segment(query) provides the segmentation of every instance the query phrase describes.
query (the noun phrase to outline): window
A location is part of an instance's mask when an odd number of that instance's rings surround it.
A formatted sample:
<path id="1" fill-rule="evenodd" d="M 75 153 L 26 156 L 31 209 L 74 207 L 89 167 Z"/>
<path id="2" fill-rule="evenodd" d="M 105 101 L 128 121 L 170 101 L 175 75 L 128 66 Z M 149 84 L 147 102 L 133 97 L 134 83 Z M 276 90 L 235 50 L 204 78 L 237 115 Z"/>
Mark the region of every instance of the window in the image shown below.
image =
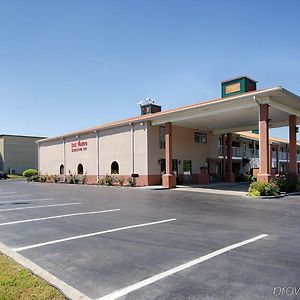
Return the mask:
<path id="1" fill-rule="evenodd" d="M 78 176 L 79 175 L 83 175 L 83 169 L 84 171 L 83 166 L 80 162 L 80 164 L 78 164 L 77 171 Z"/>
<path id="2" fill-rule="evenodd" d="M 190 160 L 184 160 L 183 163 L 183 174 L 186 175 L 191 175 L 192 173 L 192 161 Z"/>
<path id="3" fill-rule="evenodd" d="M 240 142 L 236 141 L 232 141 L 232 146 L 235 147 L 240 147 Z"/>
<path id="4" fill-rule="evenodd" d="M 159 143 L 160 149 L 165 149 L 165 127 L 161 126 L 159 128 Z"/>
<path id="5" fill-rule="evenodd" d="M 194 139 L 195 139 L 195 143 L 197 143 L 206 144 L 207 142 L 207 134 L 198 132 L 195 132 Z"/>
<path id="6" fill-rule="evenodd" d="M 119 174 L 119 164 L 115 161 L 113 161 L 111 165 L 111 174 Z"/>
<path id="7" fill-rule="evenodd" d="M 64 166 L 62 163 L 60 166 L 60 170 L 59 174 L 62 175 L 64 174 Z"/>
<path id="8" fill-rule="evenodd" d="M 178 173 L 178 160 L 176 159 L 172 159 L 172 173 L 175 175 L 179 174 Z M 166 160 L 164 159 L 160 159 L 159 162 L 161 170 L 160 169 L 161 173 L 161 174 L 165 174 L 166 172 Z"/>

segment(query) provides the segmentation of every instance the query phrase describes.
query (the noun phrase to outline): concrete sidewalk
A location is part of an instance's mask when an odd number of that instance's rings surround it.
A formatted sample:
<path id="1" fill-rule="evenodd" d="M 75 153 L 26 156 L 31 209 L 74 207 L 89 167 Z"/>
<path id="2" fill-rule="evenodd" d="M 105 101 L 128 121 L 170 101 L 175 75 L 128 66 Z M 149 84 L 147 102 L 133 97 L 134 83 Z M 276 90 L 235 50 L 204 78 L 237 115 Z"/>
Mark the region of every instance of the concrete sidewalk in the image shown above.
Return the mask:
<path id="1" fill-rule="evenodd" d="M 246 196 L 249 187 L 249 183 L 225 183 L 221 182 L 223 183 L 215 183 L 204 185 L 197 184 L 187 185 L 177 185 L 175 189 L 171 189 L 174 191 L 185 191 L 202 193 L 217 194 L 227 195 L 240 196 Z M 158 186 L 149 186 L 141 187 L 138 189 L 157 190 L 163 190 L 167 189 L 160 185 L 156 185 Z"/>

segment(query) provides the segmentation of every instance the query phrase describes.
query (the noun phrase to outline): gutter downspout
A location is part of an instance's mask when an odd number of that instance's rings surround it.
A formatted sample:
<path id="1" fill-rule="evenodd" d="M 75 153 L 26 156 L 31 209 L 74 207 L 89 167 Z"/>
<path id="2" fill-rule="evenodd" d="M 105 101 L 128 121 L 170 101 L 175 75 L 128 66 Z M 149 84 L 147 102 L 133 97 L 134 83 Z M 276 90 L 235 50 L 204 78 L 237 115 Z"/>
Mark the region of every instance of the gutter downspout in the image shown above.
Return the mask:
<path id="1" fill-rule="evenodd" d="M 37 143 L 38 153 L 38 159 L 37 163 L 38 167 L 38 171 L 40 174 L 40 143 Z M 4 158 L 3 156 L 3 160 L 4 162 Z"/>
<path id="2" fill-rule="evenodd" d="M 97 170 L 97 184 L 99 180 L 99 133 L 96 129 L 95 131 L 96 135 L 96 154 Z"/>
<path id="3" fill-rule="evenodd" d="M 65 140 L 62 136 L 63 146 L 63 159 L 64 173 L 63 175 L 66 176 L 66 162 L 65 147 Z"/>
<path id="4" fill-rule="evenodd" d="M 134 125 L 133 123 L 129 123 L 129 124 L 131 131 L 131 173 L 133 174 L 135 173 L 135 169 L 134 167 L 135 163 L 134 158 Z"/>

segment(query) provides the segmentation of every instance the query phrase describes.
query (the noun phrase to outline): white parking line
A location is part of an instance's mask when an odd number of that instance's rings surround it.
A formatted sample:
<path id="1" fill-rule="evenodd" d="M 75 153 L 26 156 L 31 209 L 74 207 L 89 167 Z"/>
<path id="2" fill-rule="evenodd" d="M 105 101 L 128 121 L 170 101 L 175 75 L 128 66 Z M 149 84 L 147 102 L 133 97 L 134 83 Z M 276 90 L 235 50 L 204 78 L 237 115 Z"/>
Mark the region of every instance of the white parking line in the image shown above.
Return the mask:
<path id="1" fill-rule="evenodd" d="M 1 195 L 12 194 L 16 194 L 16 192 L 0 192 Z"/>
<path id="2" fill-rule="evenodd" d="M 17 224 L 31 222 L 45 220 L 62 218 L 76 216 L 84 215 L 97 214 L 109 212 L 120 211 L 120 209 L 111 209 L 109 210 L 98 211 L 88 212 L 84 212 L 71 214 L 59 215 L 47 217 L 31 219 L 29 219 L 17 221 L 8 222 L 4 223 L 0 223 L 0 226 L 3 226 Z"/>
<path id="3" fill-rule="evenodd" d="M 117 299 L 134 291 L 151 284 L 164 278 L 186 269 L 210 259 L 224 253 L 234 249 L 256 241 L 260 239 L 264 238 L 268 236 L 267 234 L 262 234 L 253 238 L 234 244 L 218 250 L 211 253 L 188 262 L 176 267 L 169 270 L 148 278 L 137 283 L 131 285 L 127 287 L 116 291 L 112 293 L 102 297 L 101 297 L 96 300 L 110 300 Z"/>
<path id="4" fill-rule="evenodd" d="M 3 195 L 1 196 L 0 197 L 1 198 L 5 198 L 20 197 L 29 197 L 33 195 L 11 195 L 5 196 L 7 195 Z"/>
<path id="5" fill-rule="evenodd" d="M 54 200 L 54 198 L 45 198 L 41 199 L 20 199 L 10 200 L 4 201 L 0 201 L 0 204 L 11 203 L 26 201 L 25 202 L 31 201 L 29 202 L 40 201 L 45 201 Z"/>
<path id="6" fill-rule="evenodd" d="M 30 209 L 40 208 L 49 207 L 65 206 L 72 205 L 77 205 L 82 203 L 80 202 L 76 203 L 71 203 L 59 204 L 47 205 L 39 206 L 23 207 L 13 208 L 5 209 L 1 209 L 0 212 L 7 211 L 21 210 Z"/>
<path id="7" fill-rule="evenodd" d="M 30 249 L 49 245 L 68 241 L 73 240 L 89 237 L 115 232 L 129 229 L 147 226 L 159 224 L 174 221 L 177 219 L 165 219 L 167 220 L 163 220 L 154 222 L 140 224 L 123 227 L 108 230 L 104 231 L 97 232 L 75 236 L 67 238 L 49 241 L 47 242 L 21 247 L 13 249 L 15 251 L 21 251 Z"/>

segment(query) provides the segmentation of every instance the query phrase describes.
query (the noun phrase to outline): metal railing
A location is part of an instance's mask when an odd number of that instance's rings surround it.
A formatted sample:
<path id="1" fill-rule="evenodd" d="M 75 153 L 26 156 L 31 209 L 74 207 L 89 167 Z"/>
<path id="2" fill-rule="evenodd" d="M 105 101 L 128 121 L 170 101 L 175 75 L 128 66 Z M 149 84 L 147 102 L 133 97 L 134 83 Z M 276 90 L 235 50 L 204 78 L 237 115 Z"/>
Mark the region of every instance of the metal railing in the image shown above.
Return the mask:
<path id="1" fill-rule="evenodd" d="M 255 158 L 259 158 L 259 150 L 257 149 L 244 149 L 240 147 L 232 147 L 232 157 L 251 158 L 249 159 Z M 288 160 L 288 153 L 286 152 L 279 152 L 278 154 L 279 160 Z M 223 145 L 219 146 L 219 156 L 223 156 Z M 272 151 L 272 159 L 276 160 L 276 151 Z M 297 161 L 300 162 L 300 154 L 297 154 Z M 227 153 L 227 148 L 225 145 L 225 157 Z"/>
<path id="2" fill-rule="evenodd" d="M 288 156 L 286 152 L 279 152 L 279 160 L 287 160 Z"/>
<path id="3" fill-rule="evenodd" d="M 259 157 L 259 150 L 255 149 L 244 149 L 240 147 L 232 147 L 232 157 L 257 158 Z M 223 156 L 223 146 L 219 146 L 219 156 Z M 224 147 L 225 154 L 226 156 L 227 150 L 227 146 Z"/>

